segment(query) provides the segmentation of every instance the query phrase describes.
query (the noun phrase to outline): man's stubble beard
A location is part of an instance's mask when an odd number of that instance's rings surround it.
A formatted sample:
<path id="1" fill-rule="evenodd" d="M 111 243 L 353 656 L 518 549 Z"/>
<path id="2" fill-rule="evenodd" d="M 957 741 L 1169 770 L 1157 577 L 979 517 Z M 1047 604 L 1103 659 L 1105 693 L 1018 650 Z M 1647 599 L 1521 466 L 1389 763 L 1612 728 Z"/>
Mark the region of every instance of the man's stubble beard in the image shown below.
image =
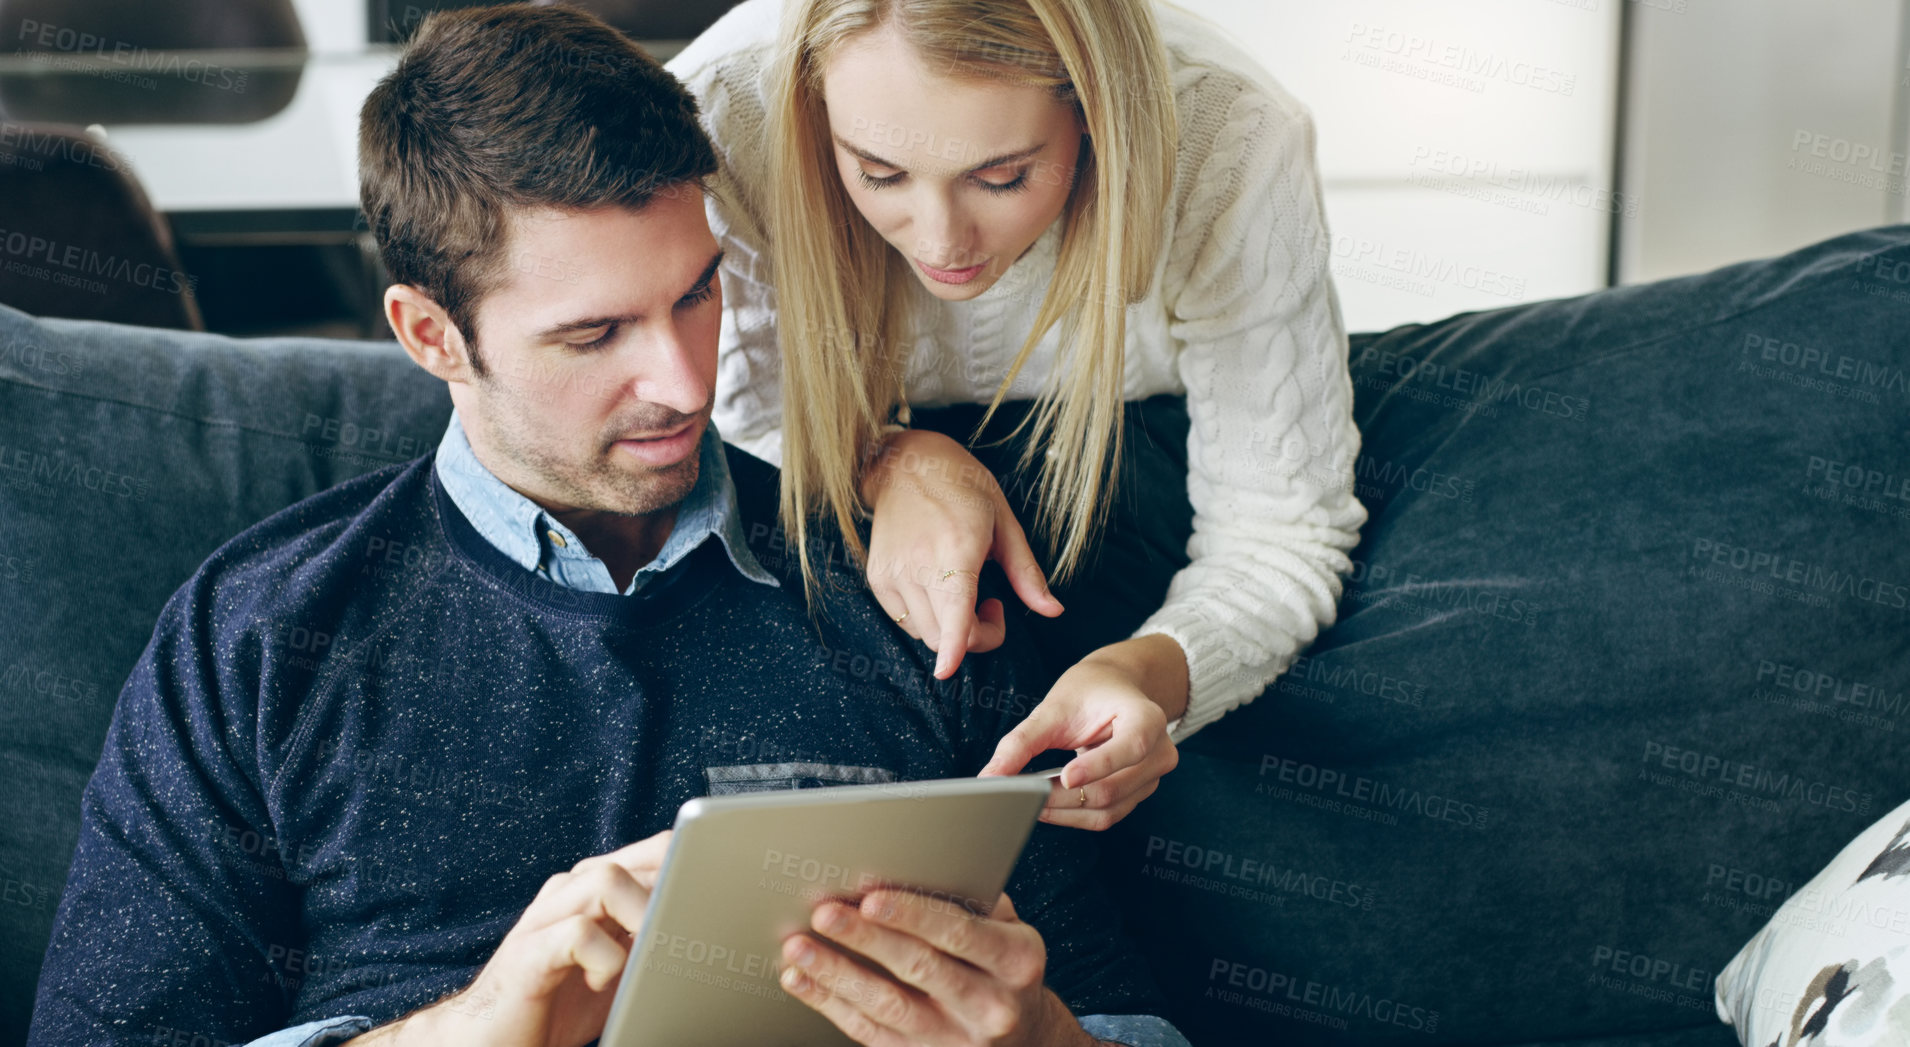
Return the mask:
<path id="1" fill-rule="evenodd" d="M 584 468 L 552 453 L 519 430 L 519 416 L 508 412 L 496 412 L 488 428 L 499 453 L 541 484 L 541 493 L 572 508 L 632 516 L 651 515 L 681 503 L 690 494 L 700 474 L 701 440 L 681 462 L 664 468 L 635 473 L 612 465 L 615 449 L 599 440 L 597 457 Z M 652 431 L 677 427 L 690 418 L 649 404 L 652 408 L 614 427 L 611 432 Z M 484 390 L 494 402 L 500 399 L 495 388 Z M 493 381 L 480 379 L 480 385 L 492 386 Z"/>

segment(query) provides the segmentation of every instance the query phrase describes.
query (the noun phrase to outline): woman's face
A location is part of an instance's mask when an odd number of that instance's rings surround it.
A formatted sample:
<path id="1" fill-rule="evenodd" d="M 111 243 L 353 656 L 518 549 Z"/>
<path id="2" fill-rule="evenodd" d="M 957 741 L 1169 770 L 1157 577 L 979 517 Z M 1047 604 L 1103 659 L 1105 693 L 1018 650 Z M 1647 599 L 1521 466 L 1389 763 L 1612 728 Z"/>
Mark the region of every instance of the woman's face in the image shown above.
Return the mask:
<path id="1" fill-rule="evenodd" d="M 842 43 L 823 69 L 824 96 L 839 174 L 850 198 L 870 225 L 907 259 L 919 280 L 934 296 L 954 302 L 983 294 L 1041 235 L 1065 209 L 1082 143 L 1083 126 L 1073 105 L 1040 88 L 991 79 L 953 79 L 931 65 L 890 24 Z"/>

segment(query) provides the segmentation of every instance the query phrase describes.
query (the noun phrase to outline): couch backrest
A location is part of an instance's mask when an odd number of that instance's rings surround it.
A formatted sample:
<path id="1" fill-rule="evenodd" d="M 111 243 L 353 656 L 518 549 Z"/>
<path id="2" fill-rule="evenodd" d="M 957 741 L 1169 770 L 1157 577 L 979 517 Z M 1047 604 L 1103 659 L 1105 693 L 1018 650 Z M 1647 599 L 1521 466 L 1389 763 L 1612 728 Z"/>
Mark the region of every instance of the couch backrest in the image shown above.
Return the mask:
<path id="1" fill-rule="evenodd" d="M 30 317 L 0 306 L 0 630 L 0 1043 L 24 1039 L 40 962 L 77 836 L 79 794 L 93 768 L 121 685 L 143 649 L 164 601 L 220 543 L 280 508 L 360 473 L 428 453 L 442 433 L 451 407 L 443 384 L 414 365 L 395 344 L 293 339 L 237 341 L 215 336 Z"/>
<path id="2" fill-rule="evenodd" d="M 1105 855 L 1165 988 L 1199 1044 L 1595 1043 L 1639 1030 L 1733 1043 L 1711 1007 L 1711 979 L 1784 900 L 1872 821 L 1910 796 L 1903 755 L 1910 727 L 1910 226 L 1843 236 L 1789 256 L 1696 276 L 1353 337 L 1351 361 L 1363 447 L 1355 489 L 1370 511 L 1335 625 L 1270 692 L 1190 739 L 1158 792 L 1110 834 Z"/>

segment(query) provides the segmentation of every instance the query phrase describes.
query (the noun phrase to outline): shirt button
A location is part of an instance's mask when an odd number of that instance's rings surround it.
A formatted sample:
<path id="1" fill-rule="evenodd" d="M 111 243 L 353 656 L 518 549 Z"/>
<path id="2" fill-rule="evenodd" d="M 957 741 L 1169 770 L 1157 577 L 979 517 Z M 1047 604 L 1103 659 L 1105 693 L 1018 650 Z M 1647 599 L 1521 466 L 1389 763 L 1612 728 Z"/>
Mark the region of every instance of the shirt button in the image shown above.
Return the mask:
<path id="1" fill-rule="evenodd" d="M 559 548 L 567 548 L 567 542 L 555 529 L 547 531 L 548 538 Z"/>

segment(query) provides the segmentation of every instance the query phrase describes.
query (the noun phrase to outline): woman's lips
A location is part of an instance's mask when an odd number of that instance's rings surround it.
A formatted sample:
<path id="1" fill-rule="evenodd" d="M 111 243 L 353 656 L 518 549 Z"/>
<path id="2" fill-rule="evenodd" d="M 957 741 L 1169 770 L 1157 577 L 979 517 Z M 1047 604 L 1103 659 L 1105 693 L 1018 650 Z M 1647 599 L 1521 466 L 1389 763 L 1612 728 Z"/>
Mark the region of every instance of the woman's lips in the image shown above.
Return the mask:
<path id="1" fill-rule="evenodd" d="M 938 269 L 917 259 L 913 260 L 920 270 L 930 279 L 945 284 L 958 285 L 970 282 L 986 268 L 986 262 L 963 269 Z"/>
<path id="2" fill-rule="evenodd" d="M 700 434 L 695 422 L 686 422 L 678 431 L 653 438 L 641 438 L 620 440 L 614 445 L 624 449 L 646 464 L 655 467 L 663 467 L 673 465 L 683 460 L 696 449 Z"/>

